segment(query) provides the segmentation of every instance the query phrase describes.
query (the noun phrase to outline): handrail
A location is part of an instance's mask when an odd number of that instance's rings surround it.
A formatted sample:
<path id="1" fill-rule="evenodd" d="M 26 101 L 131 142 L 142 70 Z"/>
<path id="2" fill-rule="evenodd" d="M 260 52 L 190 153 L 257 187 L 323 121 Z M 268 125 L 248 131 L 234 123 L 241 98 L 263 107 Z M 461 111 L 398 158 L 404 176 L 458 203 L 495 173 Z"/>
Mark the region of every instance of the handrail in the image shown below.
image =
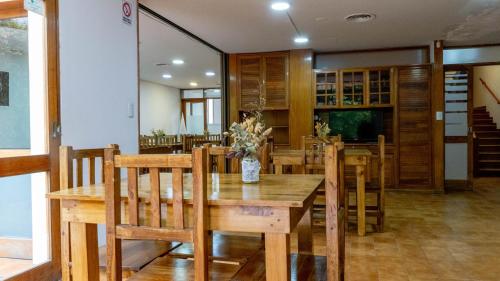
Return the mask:
<path id="1" fill-rule="evenodd" d="M 489 87 L 486 83 L 482 78 L 479 78 L 479 79 L 483 85 L 496 101 L 498 105 L 499 103 L 500 105 L 500 100 Z"/>

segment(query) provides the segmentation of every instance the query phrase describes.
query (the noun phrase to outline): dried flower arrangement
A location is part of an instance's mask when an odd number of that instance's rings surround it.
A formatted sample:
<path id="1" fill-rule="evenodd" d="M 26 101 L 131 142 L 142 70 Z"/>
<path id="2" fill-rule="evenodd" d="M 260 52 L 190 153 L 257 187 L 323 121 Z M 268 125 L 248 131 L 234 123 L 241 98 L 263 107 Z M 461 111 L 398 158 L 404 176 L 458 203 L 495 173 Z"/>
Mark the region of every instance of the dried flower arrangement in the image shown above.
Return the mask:
<path id="1" fill-rule="evenodd" d="M 326 122 L 316 122 L 315 128 L 318 138 L 325 142 L 329 143 L 329 139 L 328 136 L 331 130 Z"/>
<path id="2" fill-rule="evenodd" d="M 265 104 L 265 98 L 260 97 L 259 104 L 255 106 L 256 109 L 251 111 L 248 115 L 244 115 L 244 120 L 240 123 L 234 122 L 230 127 L 228 132 L 224 132 L 224 135 L 232 138 L 231 150 L 226 157 L 231 158 L 257 158 L 258 151 L 272 131 L 272 128 L 265 129 L 265 124 L 262 117 L 262 110 Z"/>
<path id="3" fill-rule="evenodd" d="M 154 137 L 161 137 L 166 136 L 166 135 L 165 131 L 161 129 L 155 130 L 154 129 L 151 131 Z"/>

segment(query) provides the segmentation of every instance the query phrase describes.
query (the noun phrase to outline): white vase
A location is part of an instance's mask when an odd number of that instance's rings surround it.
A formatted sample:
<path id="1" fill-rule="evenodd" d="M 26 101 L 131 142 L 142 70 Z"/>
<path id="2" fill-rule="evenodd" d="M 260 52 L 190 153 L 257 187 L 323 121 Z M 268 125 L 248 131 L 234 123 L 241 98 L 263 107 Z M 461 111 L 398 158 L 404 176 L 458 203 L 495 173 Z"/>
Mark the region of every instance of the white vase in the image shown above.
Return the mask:
<path id="1" fill-rule="evenodd" d="M 256 158 L 246 157 L 244 158 L 243 158 L 241 162 L 242 170 L 242 181 L 245 183 L 255 183 L 259 181 L 260 164 L 258 160 Z"/>

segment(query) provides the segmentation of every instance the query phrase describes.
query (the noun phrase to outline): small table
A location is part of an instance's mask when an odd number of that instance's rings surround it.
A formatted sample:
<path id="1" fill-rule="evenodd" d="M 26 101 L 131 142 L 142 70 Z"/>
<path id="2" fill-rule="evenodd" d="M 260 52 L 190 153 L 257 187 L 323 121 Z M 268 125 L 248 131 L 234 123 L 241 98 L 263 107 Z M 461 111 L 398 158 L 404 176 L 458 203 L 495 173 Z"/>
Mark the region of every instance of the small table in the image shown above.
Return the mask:
<path id="1" fill-rule="evenodd" d="M 290 280 L 290 233 L 297 228 L 298 232 L 299 253 L 312 254 L 312 206 L 318 189 L 324 181 L 324 175 L 262 175 L 259 184 L 242 184 L 240 174 L 214 174 L 209 175 L 207 194 L 208 198 L 209 230 L 265 233 L 266 280 L 273 281 Z M 71 238 L 67 233 L 62 232 L 61 243 L 71 250 L 71 270 L 74 281 L 98 280 L 97 231 L 96 224 L 105 224 L 104 184 L 98 184 L 48 193 L 47 198 L 59 200 L 61 205 L 61 220 L 70 223 Z M 172 204 L 171 174 L 162 173 L 161 201 L 163 206 Z M 188 208 L 192 208 L 192 174 L 184 174 L 184 198 Z M 149 198 L 149 175 L 141 175 L 139 185 L 139 196 L 142 202 Z M 127 196 L 127 182 L 122 180 L 121 189 L 122 200 L 125 205 Z M 68 252 L 62 254 L 62 266 L 69 270 L 70 257 Z M 125 224 L 128 219 L 127 212 L 123 218 Z M 149 211 L 143 219 L 148 220 Z M 168 207 L 168 212 L 173 209 Z"/>
<path id="2" fill-rule="evenodd" d="M 366 181 L 370 179 L 370 164 L 372 154 L 368 149 L 360 148 L 345 148 L 345 165 L 350 166 L 356 166 L 357 196 L 357 212 L 358 236 L 364 236 L 366 232 L 365 225 L 366 220 L 365 213 L 365 189 Z M 282 166 L 291 165 L 302 165 L 302 172 L 305 172 L 305 154 L 303 150 L 277 150 L 271 154 L 274 163 L 278 164 L 274 166 L 278 171 L 282 171 Z"/>

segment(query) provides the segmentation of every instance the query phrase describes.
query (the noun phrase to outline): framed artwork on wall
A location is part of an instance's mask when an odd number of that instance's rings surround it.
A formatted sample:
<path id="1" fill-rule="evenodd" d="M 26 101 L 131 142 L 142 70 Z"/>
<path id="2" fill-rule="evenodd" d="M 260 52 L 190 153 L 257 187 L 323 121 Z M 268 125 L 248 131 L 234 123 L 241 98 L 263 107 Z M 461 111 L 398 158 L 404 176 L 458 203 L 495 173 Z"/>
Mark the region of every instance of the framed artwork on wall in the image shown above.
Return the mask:
<path id="1" fill-rule="evenodd" d="M 9 73 L 7 72 L 0 71 L 0 106 L 9 106 Z"/>

